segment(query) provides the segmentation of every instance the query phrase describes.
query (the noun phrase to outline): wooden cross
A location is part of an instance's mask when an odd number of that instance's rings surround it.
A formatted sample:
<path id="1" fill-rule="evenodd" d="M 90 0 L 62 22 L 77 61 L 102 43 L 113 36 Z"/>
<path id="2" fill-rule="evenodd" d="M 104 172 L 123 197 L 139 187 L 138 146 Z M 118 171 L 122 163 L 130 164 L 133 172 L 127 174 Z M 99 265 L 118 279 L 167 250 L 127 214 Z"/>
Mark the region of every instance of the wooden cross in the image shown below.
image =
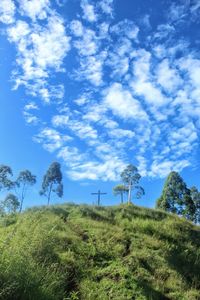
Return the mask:
<path id="1" fill-rule="evenodd" d="M 91 195 L 98 195 L 97 204 L 99 207 L 100 205 L 101 194 L 102 195 L 108 194 L 106 193 L 102 193 L 99 189 L 97 193 L 91 193 Z"/>

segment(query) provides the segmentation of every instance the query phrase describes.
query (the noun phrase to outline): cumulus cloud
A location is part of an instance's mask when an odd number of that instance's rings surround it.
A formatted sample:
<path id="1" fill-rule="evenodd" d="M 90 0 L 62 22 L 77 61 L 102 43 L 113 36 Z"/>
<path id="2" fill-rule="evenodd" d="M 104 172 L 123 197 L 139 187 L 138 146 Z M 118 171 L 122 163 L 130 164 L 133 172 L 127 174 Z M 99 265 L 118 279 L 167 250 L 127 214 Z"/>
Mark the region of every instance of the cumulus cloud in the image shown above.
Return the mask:
<path id="1" fill-rule="evenodd" d="M 49 0 L 27 0 L 18 0 L 19 4 L 20 13 L 23 15 L 30 17 L 34 22 L 37 18 L 42 20 L 43 19 L 47 18 L 47 15 L 50 10 L 50 4 Z"/>
<path id="2" fill-rule="evenodd" d="M 81 5 L 83 12 L 83 18 L 90 22 L 95 22 L 97 19 L 97 14 L 95 13 L 95 9 L 94 5 L 90 4 L 88 0 L 83 0 L 81 1 Z"/>
<path id="3" fill-rule="evenodd" d="M 139 102 L 135 99 L 134 99 L 129 91 L 123 88 L 123 86 L 119 83 L 114 83 L 105 93 L 105 103 L 108 108 L 112 110 L 113 114 L 121 118 L 126 119 L 147 119 L 147 115 L 146 114 L 143 110 Z"/>
<path id="4" fill-rule="evenodd" d="M 173 92 L 173 91 L 179 87 L 180 87 L 183 82 L 177 70 L 170 67 L 169 62 L 167 59 L 164 59 L 158 66 L 156 75 L 158 83 L 164 88 L 167 93 Z"/>
<path id="5" fill-rule="evenodd" d="M 101 0 L 100 2 L 99 0 L 99 4 L 98 2 L 100 8 L 102 9 L 103 13 L 110 15 L 112 15 L 113 11 L 113 0 Z"/>
<path id="6" fill-rule="evenodd" d="M 13 1 L 11 0 L 1 0 L 0 3 L 0 22 L 7 24 L 12 24 L 15 20 L 15 16 L 14 18 L 15 12 L 15 5 Z"/>

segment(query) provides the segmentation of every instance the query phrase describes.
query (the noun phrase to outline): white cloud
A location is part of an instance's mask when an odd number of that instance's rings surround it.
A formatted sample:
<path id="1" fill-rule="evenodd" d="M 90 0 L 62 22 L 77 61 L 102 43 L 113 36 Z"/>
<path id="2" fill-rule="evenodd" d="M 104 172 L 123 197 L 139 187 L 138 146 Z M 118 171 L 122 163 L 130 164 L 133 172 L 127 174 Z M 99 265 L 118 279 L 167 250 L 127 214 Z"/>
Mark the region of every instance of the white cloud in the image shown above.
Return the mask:
<path id="1" fill-rule="evenodd" d="M 33 47 L 34 61 L 36 65 L 40 67 L 45 69 L 48 67 L 52 67 L 59 71 L 63 60 L 66 54 L 70 48 L 69 42 L 70 38 L 66 36 L 65 29 L 63 22 L 61 18 L 57 16 L 53 16 L 48 18 L 48 23 L 47 28 L 42 28 L 38 31 L 33 32 L 30 37 L 31 39 L 31 43 Z"/>
<path id="2" fill-rule="evenodd" d="M 107 109 L 105 106 L 106 105 L 96 103 L 94 104 L 89 103 L 86 111 L 83 116 L 83 119 L 92 122 L 98 122 L 102 120 Z"/>
<path id="3" fill-rule="evenodd" d="M 139 102 L 135 99 L 134 99 L 129 91 L 123 88 L 123 86 L 119 83 L 114 83 L 112 86 L 105 91 L 105 104 L 108 108 L 112 110 L 113 114 L 123 119 L 140 119 L 147 120 L 147 116 L 145 112 L 142 108 Z"/>
<path id="4" fill-rule="evenodd" d="M 31 103 L 26 104 L 24 108 L 25 111 L 34 110 L 38 110 L 39 109 L 38 105 L 34 102 L 29 102 Z"/>
<path id="5" fill-rule="evenodd" d="M 157 113 L 159 112 L 154 110 L 154 107 L 158 107 L 163 106 L 169 103 L 171 99 L 164 96 L 161 90 L 157 85 L 156 87 L 156 82 L 154 82 L 154 79 L 151 72 L 151 54 L 145 50 L 143 49 L 138 50 L 140 51 L 136 51 L 132 54 L 134 58 L 133 65 L 133 73 L 135 78 L 131 81 L 130 80 L 130 85 L 134 93 L 138 96 L 143 96 L 144 99 L 148 106 L 150 105 L 150 110 L 155 114 L 160 115 Z"/>
<path id="6" fill-rule="evenodd" d="M 152 82 L 145 82 L 141 81 L 137 80 L 139 81 L 133 81 L 131 84 L 131 86 L 134 92 L 138 95 L 144 96 L 144 98 L 148 105 L 152 105 L 156 107 L 162 106 L 167 104 L 168 103 L 170 99 L 166 98 L 159 89 L 159 88 L 155 86 Z"/>
<path id="7" fill-rule="evenodd" d="M 70 28 L 72 32 L 76 37 L 80 37 L 83 36 L 84 30 L 82 23 L 78 20 L 73 20 L 70 24 Z"/>
<path id="8" fill-rule="evenodd" d="M 150 64 L 151 58 L 152 56 L 150 52 L 145 50 L 146 49 L 138 49 L 140 50 L 133 51 L 132 54 L 131 53 L 133 60 L 134 58 L 132 65 L 133 69 L 133 73 L 136 78 L 141 81 L 145 81 L 149 80 L 150 74 Z"/>
<path id="9" fill-rule="evenodd" d="M 98 4 L 101 9 L 102 9 L 103 13 L 110 15 L 112 15 L 113 11 L 113 0 L 100 0 Z"/>
<path id="10" fill-rule="evenodd" d="M 125 36 L 132 40 L 136 40 L 137 41 L 139 30 L 138 26 L 136 26 L 134 22 L 130 20 L 124 19 L 126 20 L 124 20 L 120 22 L 115 25 L 113 25 L 110 29 L 111 33 L 113 33 L 117 35 L 124 36 Z"/>
<path id="11" fill-rule="evenodd" d="M 158 161 L 154 161 L 152 164 L 150 172 L 149 171 L 149 176 L 156 177 L 161 177 L 161 178 L 165 177 L 172 171 L 174 171 L 181 172 L 184 168 L 189 166 L 190 164 L 191 163 L 187 160 L 186 160 L 182 159 L 184 160 L 172 161 L 174 160 Z"/>
<path id="12" fill-rule="evenodd" d="M 74 45 L 78 50 L 80 54 L 81 55 L 86 56 L 93 55 L 97 52 L 98 48 L 98 43 L 96 35 L 94 31 L 89 29 L 88 29 L 84 31 L 84 35 L 83 35 L 82 39 L 79 39 L 74 42 Z"/>
<path id="13" fill-rule="evenodd" d="M 86 155 L 80 154 L 80 153 L 78 149 L 79 148 L 66 146 L 64 147 L 62 147 L 58 153 L 58 158 L 62 158 L 67 166 L 70 166 L 72 168 L 77 167 L 75 166 L 80 165 L 81 161 L 83 161 L 86 159 Z"/>
<path id="14" fill-rule="evenodd" d="M 12 24 L 15 20 L 15 16 L 14 18 L 15 12 L 15 5 L 13 1 L 11 0 L 1 0 L 0 3 L 0 22 L 7 24 Z"/>
<path id="15" fill-rule="evenodd" d="M 68 124 L 69 120 L 69 116 L 65 115 L 56 115 L 52 118 L 52 122 L 53 126 L 58 127 L 66 127 Z"/>
<path id="16" fill-rule="evenodd" d="M 95 22 L 97 19 L 97 15 L 96 15 L 94 6 L 91 3 L 90 5 L 88 0 L 83 0 L 81 1 L 81 5 L 83 12 L 83 18 L 90 22 Z"/>
<path id="17" fill-rule="evenodd" d="M 40 121 L 38 117 L 29 112 L 25 111 L 23 113 L 25 120 L 27 124 L 37 125 Z"/>
<path id="18" fill-rule="evenodd" d="M 25 85 L 27 92 L 32 95 L 41 97 L 46 102 L 50 102 L 50 98 L 55 98 L 59 99 L 63 98 L 64 92 L 64 87 L 62 84 L 53 86 L 48 84 L 48 77 L 53 70 L 54 72 L 62 71 L 62 64 L 65 57 L 70 48 L 69 39 L 65 32 L 63 21 L 58 15 L 53 15 L 48 18 L 46 25 L 42 26 L 35 24 L 32 27 L 23 21 L 17 21 L 16 24 L 8 29 L 8 35 L 9 41 L 15 43 L 17 50 L 17 58 L 16 63 L 19 68 L 13 73 L 13 78 L 15 81 L 15 89 L 20 85 Z"/>
<path id="19" fill-rule="evenodd" d="M 118 139 L 122 139 L 126 138 L 131 139 L 135 136 L 135 132 L 134 132 L 130 130 L 117 128 L 118 129 L 112 129 L 109 133 L 110 136 L 115 138 Z"/>
<path id="20" fill-rule="evenodd" d="M 89 56 L 85 58 L 80 61 L 80 69 L 78 70 L 76 74 L 76 78 L 81 80 L 84 78 L 86 79 L 90 82 L 95 86 L 100 86 L 103 82 L 103 64 L 105 59 L 106 53 L 102 52 L 104 53 L 100 53 L 100 55 L 96 56 Z"/>
<path id="21" fill-rule="evenodd" d="M 19 4 L 20 13 L 23 15 L 30 17 L 34 22 L 37 18 L 42 20 L 43 19 L 47 18 L 47 15 L 50 10 L 50 4 L 49 0 L 18 0 Z"/>
<path id="22" fill-rule="evenodd" d="M 179 66 L 181 70 L 186 71 L 189 77 L 191 85 L 196 89 L 200 88 L 200 59 L 194 58 L 191 56 L 187 56 L 189 57 L 185 57 L 179 60 Z"/>
<path id="23" fill-rule="evenodd" d="M 34 137 L 34 141 L 41 144 L 44 148 L 45 149 L 50 152 L 53 152 L 61 148 L 67 141 L 71 141 L 72 139 L 70 136 L 66 135 L 64 135 L 60 133 L 54 129 L 50 128 L 47 127 L 47 128 L 42 129 L 39 134 Z"/>
<path id="24" fill-rule="evenodd" d="M 154 39 L 163 39 L 169 36 L 169 35 L 171 36 L 175 33 L 175 29 L 174 26 L 173 26 L 169 24 L 162 24 L 158 26 L 157 31 L 154 36 Z"/>
<path id="25" fill-rule="evenodd" d="M 89 102 L 89 100 L 90 94 L 84 94 L 82 95 L 78 98 L 73 101 L 79 106 L 82 106 Z"/>
<path id="26" fill-rule="evenodd" d="M 119 159 L 114 157 L 110 157 L 110 160 L 106 161 L 107 162 L 90 161 L 86 163 L 84 163 L 73 168 L 72 169 L 72 170 L 68 172 L 69 176 L 74 180 L 83 180 L 88 179 L 93 180 L 97 180 L 101 179 L 103 181 L 112 180 L 110 181 L 115 181 L 119 180 L 119 176 L 120 172 L 124 169 L 125 165 L 123 161 Z"/>
<path id="27" fill-rule="evenodd" d="M 24 51 L 26 47 L 26 44 L 24 40 L 22 39 L 25 37 L 31 32 L 31 30 L 29 26 L 25 21 L 20 21 L 20 20 L 16 22 L 16 24 L 8 29 L 8 37 L 10 42 L 20 43 L 20 41 L 24 41 L 23 42 L 20 46 L 19 44 L 19 50 Z"/>
<path id="28" fill-rule="evenodd" d="M 91 140 L 92 139 L 96 140 L 98 137 L 98 135 L 97 130 L 96 130 L 88 123 L 75 120 L 70 120 L 68 123 L 68 127 L 72 130 L 73 134 L 77 135 L 80 139 L 87 139 Z"/>
<path id="29" fill-rule="evenodd" d="M 89 179 L 94 180 L 117 180 L 121 170 L 127 162 L 132 162 L 133 157 L 137 160 L 140 173 L 144 176 L 165 176 L 172 170 L 180 171 L 191 163 L 199 141 L 198 137 L 200 108 L 200 62 L 197 51 L 190 51 L 190 44 L 185 37 L 174 41 L 174 34 L 189 16 L 185 6 L 172 5 L 170 9 L 172 13 L 167 22 L 151 27 L 151 16 L 147 15 L 134 22 L 123 18 L 118 24 L 114 19 L 113 0 L 102 0 L 98 1 L 86 0 L 79 1 L 83 13 L 70 15 L 70 19 L 64 19 L 56 12 L 57 6 L 52 7 L 49 0 L 16 0 L 15 2 L 2 0 L 0 4 L 0 20 L 7 25 L 8 40 L 15 45 L 17 52 L 16 67 L 12 75 L 16 88 L 22 84 L 30 101 L 25 105 L 23 113 L 27 124 L 37 125 L 39 132 L 34 139 L 48 151 L 56 151 L 57 157 L 63 160 L 68 169 L 67 174 L 75 180 Z M 199 8 L 197 0 L 195 0 L 188 11 L 192 13 L 192 21 L 198 16 Z M 65 31 L 70 30 L 71 38 Z M 72 49 L 68 59 L 67 54 Z M 174 8 L 181 8 L 178 12 Z"/>
<path id="30" fill-rule="evenodd" d="M 164 59 L 158 66 L 156 74 L 157 80 L 157 81 L 165 90 L 165 91 L 169 93 L 172 92 L 179 87 L 183 82 L 180 77 L 177 70 L 170 67 L 169 62 L 167 59 Z"/>

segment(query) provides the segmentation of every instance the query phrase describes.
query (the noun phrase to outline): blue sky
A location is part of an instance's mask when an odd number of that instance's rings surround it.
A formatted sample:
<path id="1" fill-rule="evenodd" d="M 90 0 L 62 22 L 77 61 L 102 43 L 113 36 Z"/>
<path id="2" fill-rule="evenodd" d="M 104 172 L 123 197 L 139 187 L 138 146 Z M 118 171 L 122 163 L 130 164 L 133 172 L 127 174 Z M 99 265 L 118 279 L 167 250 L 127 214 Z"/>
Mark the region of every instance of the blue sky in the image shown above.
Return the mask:
<path id="1" fill-rule="evenodd" d="M 56 160 L 61 163 L 64 176 L 65 194 L 64 199 L 68 201 L 92 203 L 95 199 L 89 194 L 99 189 L 109 194 L 104 197 L 103 204 L 114 204 L 119 201 L 112 194 L 112 187 L 120 180 L 119 174 L 128 163 L 133 163 L 138 167 L 146 193 L 144 198 L 134 202 L 147 206 L 153 206 L 161 191 L 165 178 L 171 170 L 179 171 L 189 186 L 194 184 L 200 187 L 198 180 L 200 173 L 199 158 L 200 100 L 200 57 L 199 53 L 200 41 L 199 30 L 200 0 L 184 1 L 89 0 L 31 0 L 0 0 L 0 142 L 0 162 L 12 166 L 15 175 L 21 170 L 27 168 L 38 176 L 38 184 L 30 193 L 26 205 L 44 204 L 45 200 L 38 197 L 37 193 L 44 173 L 51 162 Z"/>

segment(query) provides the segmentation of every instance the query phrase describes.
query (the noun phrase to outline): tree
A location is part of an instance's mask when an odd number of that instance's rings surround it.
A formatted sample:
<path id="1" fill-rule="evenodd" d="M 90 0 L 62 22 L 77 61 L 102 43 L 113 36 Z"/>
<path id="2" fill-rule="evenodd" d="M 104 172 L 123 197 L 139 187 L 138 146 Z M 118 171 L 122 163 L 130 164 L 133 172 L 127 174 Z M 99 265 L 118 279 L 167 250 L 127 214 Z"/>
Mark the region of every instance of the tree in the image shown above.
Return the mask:
<path id="1" fill-rule="evenodd" d="M 24 170 L 20 172 L 16 181 L 15 182 L 15 189 L 18 196 L 20 200 L 20 207 L 19 211 L 21 212 L 23 207 L 23 203 L 29 186 L 33 186 L 36 182 L 36 176 L 32 174 L 29 170 Z"/>
<path id="2" fill-rule="evenodd" d="M 160 208 L 166 211 L 176 213 L 180 215 L 183 215 L 186 208 L 186 202 L 189 207 L 190 198 L 189 200 L 190 192 L 191 191 L 187 188 L 186 184 L 183 180 L 179 173 L 172 171 L 168 176 L 165 183 L 161 196 L 157 201 L 157 208 Z"/>
<path id="3" fill-rule="evenodd" d="M 138 168 L 131 164 L 129 164 L 124 170 L 121 174 L 121 178 L 125 185 L 127 186 L 128 190 L 128 203 L 131 203 L 132 193 L 133 190 L 137 191 L 136 192 L 136 198 L 140 198 L 143 194 L 144 196 L 144 189 L 140 186 L 138 185 L 141 178 L 141 176 L 138 172 Z"/>
<path id="4" fill-rule="evenodd" d="M 0 190 L 4 189 L 4 188 L 9 190 L 10 189 L 12 188 L 14 184 L 13 183 L 8 177 L 13 175 L 12 170 L 9 166 L 4 165 L 0 165 Z"/>
<path id="5" fill-rule="evenodd" d="M 57 162 L 53 162 L 50 166 L 43 178 L 42 187 L 40 194 L 46 196 L 47 198 L 47 205 L 49 205 L 51 197 L 52 192 L 54 192 L 57 196 L 61 198 L 63 195 L 63 191 L 62 176 L 61 167 L 59 163 Z"/>
<path id="6" fill-rule="evenodd" d="M 123 195 L 126 193 L 128 193 L 128 187 L 122 184 L 118 184 L 120 185 L 116 185 L 113 189 L 113 192 L 115 196 L 120 195 L 121 197 L 121 203 L 125 202 L 123 201 Z"/>
<path id="7" fill-rule="evenodd" d="M 9 193 L 2 202 L 1 205 L 2 209 L 6 212 L 11 213 L 15 213 L 20 206 L 20 203 L 18 199 L 14 194 L 10 193 Z"/>
<path id="8" fill-rule="evenodd" d="M 200 223 L 200 193 L 196 187 L 194 186 L 192 187 L 191 187 L 190 191 L 191 197 L 194 203 L 195 207 L 194 221 L 197 225 L 198 224 Z"/>
<path id="9" fill-rule="evenodd" d="M 195 215 L 196 209 L 195 204 L 191 196 L 191 194 L 186 194 L 184 198 L 184 206 L 183 211 L 182 213 L 184 217 L 185 215 L 185 218 L 191 221 L 194 221 L 195 219 Z"/>

